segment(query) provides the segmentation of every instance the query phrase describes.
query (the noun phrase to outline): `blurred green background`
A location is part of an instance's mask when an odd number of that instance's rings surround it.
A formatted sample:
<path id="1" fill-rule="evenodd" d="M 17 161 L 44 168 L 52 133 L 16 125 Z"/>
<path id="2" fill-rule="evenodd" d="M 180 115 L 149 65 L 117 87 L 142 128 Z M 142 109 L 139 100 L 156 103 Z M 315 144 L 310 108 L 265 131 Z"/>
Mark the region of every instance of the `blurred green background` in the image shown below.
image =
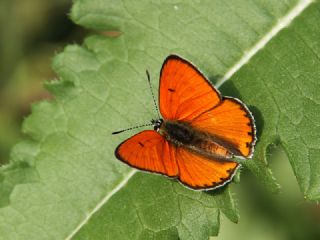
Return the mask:
<path id="1" fill-rule="evenodd" d="M 55 53 L 60 52 L 66 44 L 81 43 L 84 37 L 88 32 L 72 23 L 68 16 L 72 2 L 68 0 L 45 1 L 41 0 L 1 0 L 0 5 L 0 166 L 9 162 L 10 148 L 22 138 L 21 127 L 22 121 L 30 112 L 31 104 L 42 99 L 49 99 L 53 97 L 42 86 L 43 82 L 54 79 L 55 75 L 51 68 L 51 60 Z M 318 204 L 306 202 L 300 192 L 286 155 L 280 146 L 273 149 L 270 164 L 278 181 L 282 186 L 280 194 L 273 194 L 269 192 L 246 170 L 242 171 L 241 178 L 241 184 L 231 184 L 237 200 L 241 221 L 237 224 L 233 224 L 223 216 L 221 222 L 221 231 L 218 237 L 214 237 L 210 239 L 244 239 L 248 240 L 281 239 L 320 239 L 320 208 Z"/>
<path id="2" fill-rule="evenodd" d="M 225 217 L 222 217 L 220 233 L 218 237 L 209 238 L 212 240 L 216 239 L 227 240 L 235 239 L 252 240 L 320 240 L 320 208 L 318 203 L 308 202 L 303 198 L 286 155 L 281 146 L 273 146 L 270 151 L 271 155 L 269 161 L 272 170 L 278 182 L 281 186 L 280 192 L 276 194 L 269 191 L 249 172 L 245 170 L 242 171 L 240 184 L 234 184 L 231 186 L 236 200 L 240 215 L 240 219 L 238 224 L 234 224 Z"/>
<path id="3" fill-rule="evenodd" d="M 51 60 L 55 53 L 60 52 L 67 43 L 81 43 L 85 33 L 83 29 L 72 23 L 68 16 L 72 2 L 68 0 L 45 1 L 41 0 L 2 0 L 0 3 L 0 165 L 7 163 L 9 159 L 9 153 L 11 148 L 21 137 L 21 125 L 23 118 L 27 116 L 30 112 L 30 108 L 32 103 L 41 99 L 51 98 L 50 94 L 44 89 L 42 85 L 44 81 L 53 80 L 55 76 L 51 68 Z"/>

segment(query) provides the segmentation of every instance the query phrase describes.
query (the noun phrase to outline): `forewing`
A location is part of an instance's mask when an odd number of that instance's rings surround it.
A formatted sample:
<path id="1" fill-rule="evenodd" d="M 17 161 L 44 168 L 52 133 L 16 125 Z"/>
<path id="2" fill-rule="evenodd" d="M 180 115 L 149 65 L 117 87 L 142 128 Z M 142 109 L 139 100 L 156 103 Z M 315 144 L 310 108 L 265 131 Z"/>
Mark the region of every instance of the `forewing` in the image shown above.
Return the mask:
<path id="1" fill-rule="evenodd" d="M 165 60 L 162 67 L 160 76 L 159 99 L 160 111 L 165 120 L 180 120 L 189 121 L 206 111 L 220 103 L 221 99 L 220 93 L 213 86 L 203 75 L 198 69 L 189 62 L 175 55 L 170 55 Z"/>
<path id="2" fill-rule="evenodd" d="M 199 155 L 196 155 L 189 151 L 182 148 L 176 148 L 176 159 L 179 169 L 179 179 L 182 183 L 191 188 L 196 190 L 205 189 L 212 189 L 220 187 L 231 181 L 239 164 L 231 161 L 207 159 Z"/>
<path id="3" fill-rule="evenodd" d="M 118 146 L 115 152 L 117 158 L 131 166 L 142 170 L 159 173 L 172 177 L 178 175 L 178 169 L 175 158 L 175 148 L 170 145 L 160 134 L 155 131 L 151 130 L 147 130 L 139 133 L 133 136 L 122 143 Z"/>
<path id="4" fill-rule="evenodd" d="M 256 139 L 256 133 L 254 120 L 251 113 L 243 103 L 236 99 L 225 97 L 220 104 L 212 109 L 201 114 L 191 122 L 191 125 L 198 130 L 208 133 L 214 137 L 216 142 L 228 148 L 234 155 L 246 158 L 250 158 L 253 152 Z"/>

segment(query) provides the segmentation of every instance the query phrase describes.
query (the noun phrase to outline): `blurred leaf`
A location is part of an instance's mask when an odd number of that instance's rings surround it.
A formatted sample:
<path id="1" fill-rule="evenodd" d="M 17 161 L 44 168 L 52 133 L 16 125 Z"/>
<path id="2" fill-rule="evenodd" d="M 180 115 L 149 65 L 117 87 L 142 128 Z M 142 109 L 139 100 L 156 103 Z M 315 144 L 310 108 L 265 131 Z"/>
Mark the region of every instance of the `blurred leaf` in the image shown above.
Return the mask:
<path id="1" fill-rule="evenodd" d="M 120 136 L 112 136 L 111 131 L 145 122 L 155 117 L 151 98 L 146 81 L 145 68 L 150 71 L 155 89 L 157 89 L 159 69 L 165 56 L 173 52 L 191 60 L 213 80 L 213 76 L 223 75 L 260 39 L 289 11 L 296 6 L 297 1 L 209 1 L 205 3 L 170 1 L 158 3 L 147 1 L 134 2 L 130 1 L 114 2 L 81 0 L 75 2 L 72 12 L 72 19 L 81 25 L 103 31 L 119 31 L 123 33 L 117 38 L 107 38 L 103 36 L 93 36 L 87 39 L 84 47 L 70 46 L 54 58 L 54 68 L 60 79 L 47 85 L 48 89 L 56 96 L 56 101 L 39 103 L 33 106 L 33 114 L 24 122 L 23 131 L 31 138 L 19 144 L 12 153 L 11 165 L 2 168 L 0 181 L 0 230 L 2 239 L 64 239 L 74 235 L 78 239 L 206 239 L 210 235 L 217 235 L 219 227 L 219 215 L 220 209 L 235 223 L 238 219 L 238 215 L 227 187 L 213 193 L 191 191 L 181 186 L 175 181 L 159 176 L 136 172 L 116 160 L 113 155 L 116 145 L 133 133 L 125 133 Z M 273 190 L 278 188 L 264 159 L 266 146 L 274 140 L 273 135 L 264 131 L 267 125 L 266 120 L 270 121 L 270 129 L 274 129 L 277 122 L 273 120 L 272 115 L 261 118 L 262 114 L 270 114 L 268 99 L 259 98 L 257 102 L 252 100 L 265 93 L 265 82 L 259 80 L 249 88 L 246 81 L 251 77 L 247 75 L 235 79 L 235 89 L 241 93 L 241 98 L 257 107 L 252 109 L 256 115 L 261 139 L 251 168 Z M 290 133 L 292 129 L 284 129 Z M 270 107 L 276 107 L 273 102 Z M 282 53 L 288 49 L 284 47 Z"/>
<path id="2" fill-rule="evenodd" d="M 71 1 L 69 0 L 44 1 L 40 0 L 26 1 L 16 0 L 14 1 L 1 1 L 0 4 L 0 61 L 0 87 L 10 82 L 11 76 L 14 72 L 16 64 L 18 64 L 22 57 L 38 48 L 41 43 L 40 39 L 46 42 L 51 41 L 55 34 L 68 26 L 68 23 L 61 21 L 65 15 L 59 15 L 59 13 L 65 14 L 65 10 L 71 5 Z M 52 24 L 56 19 L 61 20 L 58 29 Z"/>

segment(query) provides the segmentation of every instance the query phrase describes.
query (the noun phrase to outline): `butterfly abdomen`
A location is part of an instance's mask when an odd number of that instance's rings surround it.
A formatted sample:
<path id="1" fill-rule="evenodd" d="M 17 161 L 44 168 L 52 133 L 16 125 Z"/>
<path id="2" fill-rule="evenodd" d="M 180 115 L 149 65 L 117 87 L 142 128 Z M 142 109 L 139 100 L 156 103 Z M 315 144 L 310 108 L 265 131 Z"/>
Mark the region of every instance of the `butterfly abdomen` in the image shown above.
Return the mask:
<path id="1" fill-rule="evenodd" d="M 210 139 L 205 138 L 201 138 L 198 144 L 197 145 L 203 155 L 207 155 L 205 156 L 216 158 L 216 157 L 221 158 L 231 158 L 232 156 L 231 152 L 221 145 L 217 144 L 219 143 L 214 142 Z"/>
<path id="2" fill-rule="evenodd" d="M 211 137 L 204 133 L 196 130 L 187 123 L 183 122 L 175 121 L 165 121 L 160 128 L 160 133 L 171 143 L 176 146 L 185 148 L 200 155 L 210 158 L 231 158 L 232 154 L 224 147 L 216 142 L 213 141 Z"/>

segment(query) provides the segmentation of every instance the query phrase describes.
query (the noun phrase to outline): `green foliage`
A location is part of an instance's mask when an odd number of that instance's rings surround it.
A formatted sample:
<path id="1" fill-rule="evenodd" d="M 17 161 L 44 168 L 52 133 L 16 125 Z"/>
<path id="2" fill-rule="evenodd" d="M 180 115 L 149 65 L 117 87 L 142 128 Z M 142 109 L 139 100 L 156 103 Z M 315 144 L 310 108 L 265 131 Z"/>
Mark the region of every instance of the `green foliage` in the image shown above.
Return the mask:
<path id="1" fill-rule="evenodd" d="M 320 117 L 320 99 L 319 94 L 320 86 L 318 80 L 320 73 L 319 63 L 320 49 L 319 39 L 317 33 L 320 29 L 318 22 L 320 5 L 317 3 L 308 8 L 289 28 L 284 30 L 274 39 L 242 69 L 235 74 L 232 81 L 223 86 L 224 92 L 232 92 L 234 96 L 240 96 L 251 106 L 258 123 L 259 139 L 255 160 L 266 159 L 268 152 L 267 146 L 271 144 L 282 145 L 287 154 L 300 188 L 306 199 L 315 200 L 320 199 L 320 179 L 319 175 L 320 167 L 319 161 L 320 153 L 319 143 L 320 135 L 319 121 Z M 259 176 L 260 172 L 253 162 L 248 161 L 247 166 Z M 238 92 L 232 91 L 234 89 L 242 89 Z"/>
<path id="2" fill-rule="evenodd" d="M 216 76 L 222 76 L 289 11 L 296 5 L 298 1 L 209 1 L 200 4 L 193 1 L 162 2 L 158 4 L 152 1 L 115 1 L 83 0 L 74 2 L 71 17 L 77 23 L 100 31 L 117 30 L 123 32 L 119 38 L 108 38 L 102 35 L 91 36 L 85 40 L 84 46 L 69 46 L 60 54 L 55 57 L 53 65 L 60 79 L 46 84 L 49 91 L 55 95 L 55 101 L 38 103 L 33 106 L 33 113 L 24 121 L 23 130 L 29 138 L 17 145 L 13 151 L 10 165 L 3 167 L 0 173 L 0 239 L 65 239 L 68 235 L 80 239 L 204 239 L 218 233 L 220 210 L 232 221 L 238 222 L 238 214 L 228 188 L 212 192 L 197 192 L 185 188 L 175 181 L 159 176 L 136 172 L 114 158 L 114 147 L 133 133 L 125 133 L 119 136 L 111 136 L 112 131 L 145 122 L 155 117 L 152 100 L 146 83 L 145 68 L 150 71 L 154 88 L 157 89 L 159 70 L 163 60 L 169 53 L 176 53 L 192 61 L 213 81 Z M 319 3 L 312 5 L 287 29 L 282 32 L 233 77 L 223 85 L 222 93 L 240 98 L 249 105 L 257 120 L 259 142 L 253 160 L 246 165 L 273 191 L 278 187 L 266 163 L 266 150 L 270 143 L 283 145 L 287 152 L 302 192 L 308 199 L 319 199 L 319 178 L 317 174 L 319 153 L 319 147 L 316 142 L 319 137 L 319 102 L 317 78 L 319 74 L 319 43 L 317 39 L 319 12 Z"/>

